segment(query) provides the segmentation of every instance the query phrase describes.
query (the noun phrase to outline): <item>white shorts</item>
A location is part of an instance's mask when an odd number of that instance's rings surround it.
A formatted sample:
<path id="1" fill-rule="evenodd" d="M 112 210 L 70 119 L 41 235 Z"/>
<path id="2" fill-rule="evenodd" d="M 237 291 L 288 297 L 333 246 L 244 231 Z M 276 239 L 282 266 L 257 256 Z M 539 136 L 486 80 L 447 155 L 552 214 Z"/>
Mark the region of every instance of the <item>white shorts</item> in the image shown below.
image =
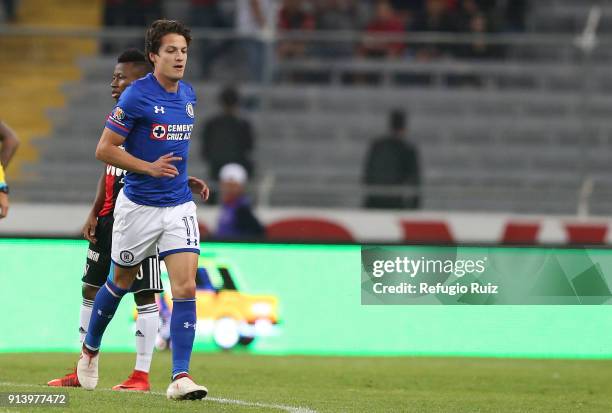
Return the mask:
<path id="1" fill-rule="evenodd" d="M 117 198 L 114 213 L 114 224 L 113 229 L 111 259 L 117 264 L 124 267 L 130 267 L 138 265 L 149 256 L 154 256 L 159 251 L 160 260 L 171 254 L 181 252 L 193 252 L 199 254 L 199 234 L 195 203 L 191 201 L 174 207 L 155 207 L 136 204 L 127 198 L 121 190 Z"/>

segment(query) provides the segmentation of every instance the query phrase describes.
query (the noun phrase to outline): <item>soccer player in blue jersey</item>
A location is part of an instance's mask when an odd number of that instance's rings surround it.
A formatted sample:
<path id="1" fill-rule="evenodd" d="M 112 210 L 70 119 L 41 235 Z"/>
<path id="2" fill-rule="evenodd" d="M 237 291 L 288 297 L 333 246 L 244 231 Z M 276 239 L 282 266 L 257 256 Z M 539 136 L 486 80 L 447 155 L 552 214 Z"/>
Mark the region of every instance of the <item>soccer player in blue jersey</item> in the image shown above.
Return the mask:
<path id="1" fill-rule="evenodd" d="M 125 171 L 107 164 L 98 184 L 98 188 L 92 209 L 83 227 L 83 235 L 90 243 L 88 248 L 85 269 L 82 279 L 82 294 L 83 300 L 80 310 L 80 323 L 79 330 L 81 343 L 85 339 L 93 308 L 93 301 L 99 289 L 105 284 L 111 264 L 111 244 L 113 224 L 113 214 L 117 197 L 124 183 Z M 140 273 L 131 287 L 137 307 L 136 335 L 136 346 L 137 354 L 135 368 L 127 380 L 113 387 L 113 390 L 150 391 L 150 387 L 148 375 L 159 325 L 159 311 L 155 299 L 155 293 L 163 291 L 160 275 L 159 258 L 155 255 L 143 261 Z M 110 85 L 112 97 L 116 102 L 131 83 L 149 73 L 151 67 L 143 53 L 135 49 L 128 49 L 118 57 Z M 52 380 L 46 384 L 55 387 L 80 387 L 75 370 L 60 378 Z"/>
<path id="2" fill-rule="evenodd" d="M 192 200 L 192 191 L 207 200 L 208 189 L 203 181 L 187 178 L 187 158 L 194 121 L 195 93 L 190 85 L 182 81 L 187 60 L 187 51 L 191 38 L 189 29 L 177 21 L 157 20 L 147 31 L 145 39 L 146 56 L 154 67 L 154 72 L 134 82 L 123 93 L 108 119 L 96 150 L 96 159 L 128 171 L 124 187 L 116 200 L 111 256 L 113 263 L 108 279 L 96 296 L 90 323 L 77 367 L 78 379 L 84 389 L 94 390 L 98 381 L 98 362 L 101 339 L 121 300 L 131 287 L 142 261 L 155 253 L 157 245 L 160 259 L 164 260 L 169 274 L 173 299 L 173 311 L 171 319 L 172 363 L 172 380 L 166 392 L 168 399 L 201 399 L 207 395 L 208 389 L 194 382 L 188 372 L 196 326 L 195 279 L 199 253 L 199 235 L 195 205 Z"/>

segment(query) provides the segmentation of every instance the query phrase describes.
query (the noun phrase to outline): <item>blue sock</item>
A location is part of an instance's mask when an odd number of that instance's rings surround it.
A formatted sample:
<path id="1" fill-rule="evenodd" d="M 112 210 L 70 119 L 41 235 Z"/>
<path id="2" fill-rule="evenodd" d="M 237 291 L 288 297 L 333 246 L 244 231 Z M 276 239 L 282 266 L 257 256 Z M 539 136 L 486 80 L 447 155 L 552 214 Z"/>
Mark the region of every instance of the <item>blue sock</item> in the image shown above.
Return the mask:
<path id="1" fill-rule="evenodd" d="M 191 299 L 173 299 L 173 305 L 170 328 L 170 334 L 172 346 L 172 363 L 173 367 L 172 374 L 172 378 L 181 373 L 188 373 L 191 354 L 195 336 L 196 318 L 196 305 L 195 298 Z"/>
<path id="2" fill-rule="evenodd" d="M 94 351 L 99 349 L 104 331 L 112 319 L 118 307 L 122 297 L 129 291 L 116 286 L 111 279 L 112 271 L 107 280 L 106 284 L 100 289 L 96 295 L 87 334 L 84 343 L 89 349 Z"/>

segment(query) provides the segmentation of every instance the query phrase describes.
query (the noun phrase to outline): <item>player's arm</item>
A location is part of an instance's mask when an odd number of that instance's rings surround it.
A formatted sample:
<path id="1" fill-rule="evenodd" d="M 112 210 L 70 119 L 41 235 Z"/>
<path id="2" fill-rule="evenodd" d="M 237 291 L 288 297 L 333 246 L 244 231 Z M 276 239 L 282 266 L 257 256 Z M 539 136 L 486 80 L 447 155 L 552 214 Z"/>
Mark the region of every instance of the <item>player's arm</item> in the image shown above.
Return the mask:
<path id="1" fill-rule="evenodd" d="M 133 156 L 119 147 L 126 141 L 124 137 L 106 127 L 103 132 L 96 149 L 96 159 L 119 168 L 132 172 L 158 178 L 163 177 L 175 177 L 179 175 L 177 168 L 171 162 L 180 161 L 182 157 L 176 157 L 171 153 L 162 156 L 154 162 L 148 162 Z"/>
<path id="2" fill-rule="evenodd" d="M 252 13 L 259 27 L 263 29 L 265 26 L 265 19 L 259 0 L 251 0 L 249 1 Z"/>
<path id="3" fill-rule="evenodd" d="M 193 194 L 198 194 L 205 203 L 208 200 L 210 192 L 208 185 L 204 181 L 200 179 L 195 177 L 189 176 L 188 179 L 188 185 L 191 190 Z"/>
<path id="4" fill-rule="evenodd" d="M 0 151 L 0 162 L 2 166 L 6 168 L 16 151 L 20 143 L 16 133 L 7 124 L 0 120 L 0 141 L 2 141 L 2 147 Z"/>
<path id="5" fill-rule="evenodd" d="M 0 163 L 0 219 L 5 218 L 8 213 L 9 204 L 8 191 L 8 187 L 6 183 L 4 175 L 4 171 L 2 166 Z"/>
<path id="6" fill-rule="evenodd" d="M 97 216 L 102 209 L 104 204 L 105 196 L 105 188 L 104 184 L 106 173 L 103 171 L 98 181 L 96 196 L 91 210 L 90 215 Z"/>
<path id="7" fill-rule="evenodd" d="M 95 244 L 98 241 L 95 237 L 95 230 L 97 226 L 97 217 L 102 208 L 104 204 L 105 194 L 104 182 L 105 178 L 105 172 L 103 171 L 98 181 L 96 196 L 90 212 L 88 216 L 82 229 L 82 233 L 85 239 Z"/>

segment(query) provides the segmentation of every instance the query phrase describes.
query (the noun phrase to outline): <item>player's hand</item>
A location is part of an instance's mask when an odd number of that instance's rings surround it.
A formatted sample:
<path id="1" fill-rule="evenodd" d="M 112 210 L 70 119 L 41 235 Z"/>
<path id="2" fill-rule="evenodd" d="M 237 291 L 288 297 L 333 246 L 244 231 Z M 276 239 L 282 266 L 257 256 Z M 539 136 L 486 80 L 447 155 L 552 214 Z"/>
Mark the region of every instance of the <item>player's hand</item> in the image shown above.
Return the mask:
<path id="1" fill-rule="evenodd" d="M 7 216 L 9 207 L 9 201 L 8 194 L 4 193 L 5 192 L 0 192 L 0 219 L 4 218 Z"/>
<path id="2" fill-rule="evenodd" d="M 189 187 L 194 194 L 199 194 L 202 200 L 205 202 L 208 200 L 210 192 L 209 188 L 203 180 L 190 176 L 188 178 L 188 183 Z"/>
<path id="3" fill-rule="evenodd" d="M 149 173 L 152 177 L 159 178 L 165 177 L 169 178 L 173 178 L 179 175 L 178 169 L 171 162 L 179 161 L 183 159 L 180 157 L 173 156 L 173 152 L 168 154 L 164 155 L 154 162 L 149 165 L 151 165 Z"/>
<path id="4" fill-rule="evenodd" d="M 97 219 L 95 215 L 90 214 L 87 219 L 82 229 L 82 233 L 85 239 L 89 241 L 94 244 L 98 241 L 95 236 L 95 232 L 97 225 Z"/>

